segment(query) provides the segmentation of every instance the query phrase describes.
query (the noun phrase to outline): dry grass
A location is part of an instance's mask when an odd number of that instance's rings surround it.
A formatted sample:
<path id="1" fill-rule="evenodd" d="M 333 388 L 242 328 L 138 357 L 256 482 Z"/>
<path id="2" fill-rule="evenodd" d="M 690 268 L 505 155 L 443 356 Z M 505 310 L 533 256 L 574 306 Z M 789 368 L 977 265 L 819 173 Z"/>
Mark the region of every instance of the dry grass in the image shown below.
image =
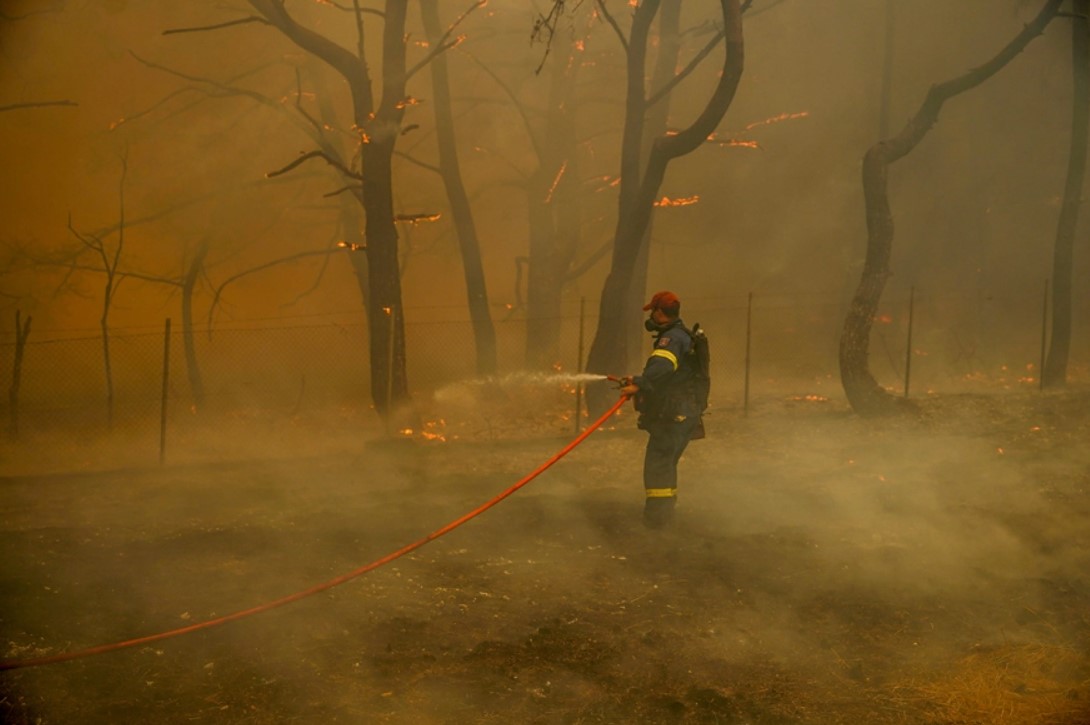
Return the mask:
<path id="1" fill-rule="evenodd" d="M 1090 679 L 1084 655 L 1069 647 L 1034 644 L 1010 644 L 975 652 L 957 662 L 949 674 L 925 683 L 905 683 L 897 688 L 929 713 L 930 721 L 936 723 L 976 723 L 992 725 L 1078 725 L 1090 722 Z"/>

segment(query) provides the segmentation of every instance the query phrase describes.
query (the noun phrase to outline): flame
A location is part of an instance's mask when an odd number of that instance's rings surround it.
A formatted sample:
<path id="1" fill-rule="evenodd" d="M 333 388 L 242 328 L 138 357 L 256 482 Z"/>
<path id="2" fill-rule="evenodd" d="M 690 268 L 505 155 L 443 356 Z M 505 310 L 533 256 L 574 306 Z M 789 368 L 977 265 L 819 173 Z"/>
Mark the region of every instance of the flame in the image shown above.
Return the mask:
<path id="1" fill-rule="evenodd" d="M 349 251 L 355 251 L 366 250 L 366 246 L 358 243 L 352 243 L 342 240 L 337 243 L 337 247 L 345 249 Z"/>
<path id="2" fill-rule="evenodd" d="M 755 141 L 730 138 L 720 139 L 717 132 L 713 132 L 706 137 L 706 142 L 710 143 L 714 143 L 722 147 L 739 147 L 757 149 L 761 149 L 759 143 Z"/>
<path id="3" fill-rule="evenodd" d="M 409 106 L 417 105 L 420 103 L 419 99 L 412 96 L 406 96 L 405 98 L 398 102 L 395 106 L 396 109 L 403 109 Z"/>
<path id="4" fill-rule="evenodd" d="M 893 321 L 892 315 L 887 314 L 876 316 L 875 321 L 884 324 L 891 324 Z"/>
<path id="5" fill-rule="evenodd" d="M 558 185 L 566 170 L 568 162 L 567 162 L 566 158 L 561 165 L 548 191 L 544 200 L 546 204 L 550 203 L 554 192 Z"/>
<path id="6" fill-rule="evenodd" d="M 426 213 L 422 213 L 418 214 L 401 214 L 395 215 L 394 220 L 396 222 L 407 222 L 415 226 L 416 225 L 422 222 L 429 222 L 436 221 L 441 217 L 441 213 L 434 213 L 430 214 Z"/>
<path id="7" fill-rule="evenodd" d="M 699 201 L 699 195 L 696 195 L 689 197 L 671 199 L 664 195 L 661 200 L 654 202 L 654 207 L 670 207 L 687 206 L 695 204 Z"/>
<path id="8" fill-rule="evenodd" d="M 109 124 L 109 130 L 113 130 L 126 122 L 128 120 L 124 117 L 121 117 Z"/>
<path id="9" fill-rule="evenodd" d="M 809 394 L 804 396 L 794 396 L 790 398 L 791 401 L 802 402 L 826 402 L 830 399 L 825 396 L 814 394 Z M 849 461 L 851 464 L 853 461 Z"/>
<path id="10" fill-rule="evenodd" d="M 745 126 L 743 130 L 747 131 L 758 127 L 770 125 L 784 121 L 808 117 L 809 115 L 808 111 L 791 113 L 785 112 L 775 116 L 759 121 L 753 122 Z"/>
<path id="11" fill-rule="evenodd" d="M 422 428 L 419 432 L 410 427 L 403 428 L 397 431 L 400 434 L 407 437 L 411 437 L 417 434 L 424 440 L 445 442 L 448 440 L 445 431 L 446 424 L 444 419 L 440 419 L 435 421 L 428 421 L 424 423 Z"/>
<path id="12" fill-rule="evenodd" d="M 425 440 L 432 440 L 446 443 L 447 439 L 445 431 L 446 424 L 444 419 L 437 419 L 439 420 L 425 422 L 420 434 Z"/>

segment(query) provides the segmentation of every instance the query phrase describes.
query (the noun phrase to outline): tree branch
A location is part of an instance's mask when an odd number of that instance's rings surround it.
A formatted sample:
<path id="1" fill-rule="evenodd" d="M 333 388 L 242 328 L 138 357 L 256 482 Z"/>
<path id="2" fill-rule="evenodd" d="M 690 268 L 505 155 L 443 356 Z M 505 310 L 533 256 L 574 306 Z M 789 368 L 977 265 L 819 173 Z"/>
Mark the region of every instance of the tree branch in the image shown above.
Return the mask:
<path id="1" fill-rule="evenodd" d="M 266 25 L 272 25 L 265 18 L 256 16 L 247 16 L 247 17 L 212 25 L 167 29 L 162 31 L 162 35 L 167 35 L 187 33 L 211 31 L 244 24 L 254 23 L 258 23 Z"/>
<path id="2" fill-rule="evenodd" d="M 330 165 L 341 171 L 344 175 L 362 182 L 363 176 L 352 171 L 345 166 L 341 161 L 330 156 L 323 151 L 315 150 L 301 154 L 299 158 L 280 169 L 266 173 L 266 178 L 272 178 L 283 174 L 294 169 L 306 161 L 315 158 L 320 158 L 326 161 Z"/>
<path id="3" fill-rule="evenodd" d="M 78 103 L 70 100 L 58 100 L 54 101 L 47 101 L 27 102 L 0 106 L 0 112 L 4 112 L 28 108 L 46 107 L 55 106 L 78 106 Z"/>
<path id="4" fill-rule="evenodd" d="M 447 29 L 425 56 L 406 72 L 406 81 L 417 72 L 427 65 L 438 55 L 460 44 L 465 36 L 458 36 L 452 40 L 448 40 L 453 32 L 471 13 L 487 4 L 488 0 L 477 0 L 460 15 Z"/>

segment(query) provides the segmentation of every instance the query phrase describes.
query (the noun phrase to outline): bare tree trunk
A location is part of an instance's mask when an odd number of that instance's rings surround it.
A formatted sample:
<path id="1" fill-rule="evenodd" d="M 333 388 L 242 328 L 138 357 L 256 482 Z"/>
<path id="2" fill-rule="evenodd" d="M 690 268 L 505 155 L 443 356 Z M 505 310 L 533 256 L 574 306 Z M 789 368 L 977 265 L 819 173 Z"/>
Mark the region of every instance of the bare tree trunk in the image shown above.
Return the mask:
<path id="1" fill-rule="evenodd" d="M 628 91 L 622 153 L 622 176 L 618 219 L 615 233 L 611 270 L 605 282 L 600 302 L 599 324 L 589 352 L 587 368 L 592 372 L 607 374 L 624 374 L 628 366 L 626 344 L 625 309 L 629 301 L 634 270 L 652 214 L 654 204 L 669 162 L 700 147 L 722 119 L 733 100 L 744 66 L 741 12 L 738 0 L 720 0 L 725 41 L 725 55 L 719 79 L 710 99 L 691 126 L 674 134 L 658 136 L 653 143 L 644 172 L 641 176 L 639 156 L 646 108 L 644 93 L 644 66 L 649 27 L 659 3 L 655 0 L 637 6 L 628 45 Z M 588 386 L 588 406 L 593 410 L 605 409 L 608 391 L 603 386 Z"/>
<path id="2" fill-rule="evenodd" d="M 376 105 L 364 49 L 363 14 L 357 5 L 356 19 L 358 48 L 356 52 L 349 51 L 326 37 L 297 23 L 280 0 L 249 0 L 250 4 L 295 44 L 324 61 L 344 78 L 351 92 L 354 127 L 359 136 L 362 185 L 355 191 L 365 213 L 367 285 L 360 290 L 371 302 L 368 312 L 370 333 L 371 393 L 376 410 L 386 419 L 399 404 L 409 403 L 397 231 L 394 223 L 392 155 L 401 130 L 407 76 L 405 27 L 407 0 L 387 0 L 383 10 L 382 55 L 382 100 Z M 391 322 L 395 326 L 391 350 L 391 336 L 382 332 L 390 329 Z M 360 263 L 356 263 L 357 279 L 362 279 Z"/>
<path id="3" fill-rule="evenodd" d="M 478 236 L 472 210 L 462 177 L 458 158 L 446 54 L 441 52 L 431 62 L 432 81 L 440 171 L 449 201 L 460 248 L 469 310 L 473 328 L 476 347 L 476 372 L 482 375 L 493 374 L 497 368 L 496 336 L 491 314 Z M 421 15 L 429 42 L 433 47 L 439 43 L 443 33 L 438 10 L 438 0 L 421 0 Z"/>
<path id="4" fill-rule="evenodd" d="M 1063 0 L 1048 0 L 1033 22 L 1027 25 L 1009 44 L 987 63 L 951 80 L 931 87 L 921 107 L 904 128 L 894 137 L 878 142 L 866 152 L 863 162 L 863 186 L 867 222 L 868 240 L 865 264 L 861 279 L 846 316 L 840 342 L 839 359 L 842 384 L 852 409 L 863 416 L 891 412 L 903 398 L 895 397 L 880 386 L 870 372 L 868 360 L 871 328 L 885 284 L 889 276 L 894 226 L 888 196 L 888 167 L 912 151 L 937 121 L 939 112 L 945 101 L 981 84 L 1013 60 L 1045 27 L 1058 11 Z"/>
<path id="5" fill-rule="evenodd" d="M 892 100 L 892 82 L 894 62 L 894 52 L 896 20 L 895 9 L 896 0 L 885 0 L 885 26 L 881 89 L 880 93 L 879 138 L 885 138 L 889 130 L 889 119 Z"/>
<path id="6" fill-rule="evenodd" d="M 1087 158 L 1088 128 L 1090 121 L 1090 43 L 1088 43 L 1090 0 L 1074 0 L 1074 11 L 1072 19 L 1072 127 L 1067 175 L 1054 248 L 1052 280 L 1052 311 L 1050 343 L 1042 375 L 1043 387 L 1059 387 L 1065 385 L 1070 348 L 1072 319 L 1072 272 L 1074 257 L 1074 243 L 1079 213 Z"/>
<path id="7" fill-rule="evenodd" d="M 25 347 L 30 331 L 32 318 L 28 315 L 24 323 L 21 319 L 21 311 L 17 310 L 15 316 L 15 331 L 16 335 L 13 364 L 12 379 L 9 391 L 10 434 L 13 439 L 18 438 L 20 417 L 19 402 L 19 395 L 21 384 L 22 365 L 25 353 Z"/>
<path id="8" fill-rule="evenodd" d="M 183 324 L 183 339 L 187 374 L 193 403 L 197 410 L 202 410 L 205 402 L 205 390 L 195 346 L 193 323 L 193 293 L 202 268 L 210 249 L 209 239 L 205 237 L 199 244 L 187 267 L 182 286 L 181 308 Z"/>
<path id="9" fill-rule="evenodd" d="M 637 257 L 628 302 L 624 309 L 625 320 L 622 324 L 628 332 L 626 343 L 626 358 L 636 360 L 645 344 L 645 338 L 640 322 L 642 306 L 646 301 L 650 254 L 650 245 L 654 223 L 653 217 L 644 232 L 644 239 Z M 663 8 L 658 21 L 657 55 L 651 81 L 652 92 L 662 89 L 671 81 L 675 74 L 681 49 L 680 20 L 681 3 L 667 3 Z M 667 133 L 671 95 L 667 93 L 648 108 L 644 129 L 641 153 L 646 157 L 655 137 Z M 684 296 L 685 290 L 680 288 L 680 293 Z"/>

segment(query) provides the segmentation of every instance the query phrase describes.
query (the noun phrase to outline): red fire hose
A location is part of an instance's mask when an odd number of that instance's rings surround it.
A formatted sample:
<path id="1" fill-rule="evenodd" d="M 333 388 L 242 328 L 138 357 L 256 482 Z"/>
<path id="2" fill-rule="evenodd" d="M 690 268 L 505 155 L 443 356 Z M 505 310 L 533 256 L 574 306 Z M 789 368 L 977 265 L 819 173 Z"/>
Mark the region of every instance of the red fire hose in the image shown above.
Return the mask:
<path id="1" fill-rule="evenodd" d="M 330 580 L 295 593 L 248 609 L 183 627 L 145 636 L 70 652 L 25 659 L 0 661 L 0 670 L 9 670 L 58 663 L 154 642 L 209 628 L 271 610 L 333 588 L 389 563 L 446 534 L 499 503 L 529 483 L 572 450 L 609 419 L 629 397 L 623 394 L 616 403 L 562 449 L 515 484 L 474 509 L 420 539 L 356 569 Z"/>

